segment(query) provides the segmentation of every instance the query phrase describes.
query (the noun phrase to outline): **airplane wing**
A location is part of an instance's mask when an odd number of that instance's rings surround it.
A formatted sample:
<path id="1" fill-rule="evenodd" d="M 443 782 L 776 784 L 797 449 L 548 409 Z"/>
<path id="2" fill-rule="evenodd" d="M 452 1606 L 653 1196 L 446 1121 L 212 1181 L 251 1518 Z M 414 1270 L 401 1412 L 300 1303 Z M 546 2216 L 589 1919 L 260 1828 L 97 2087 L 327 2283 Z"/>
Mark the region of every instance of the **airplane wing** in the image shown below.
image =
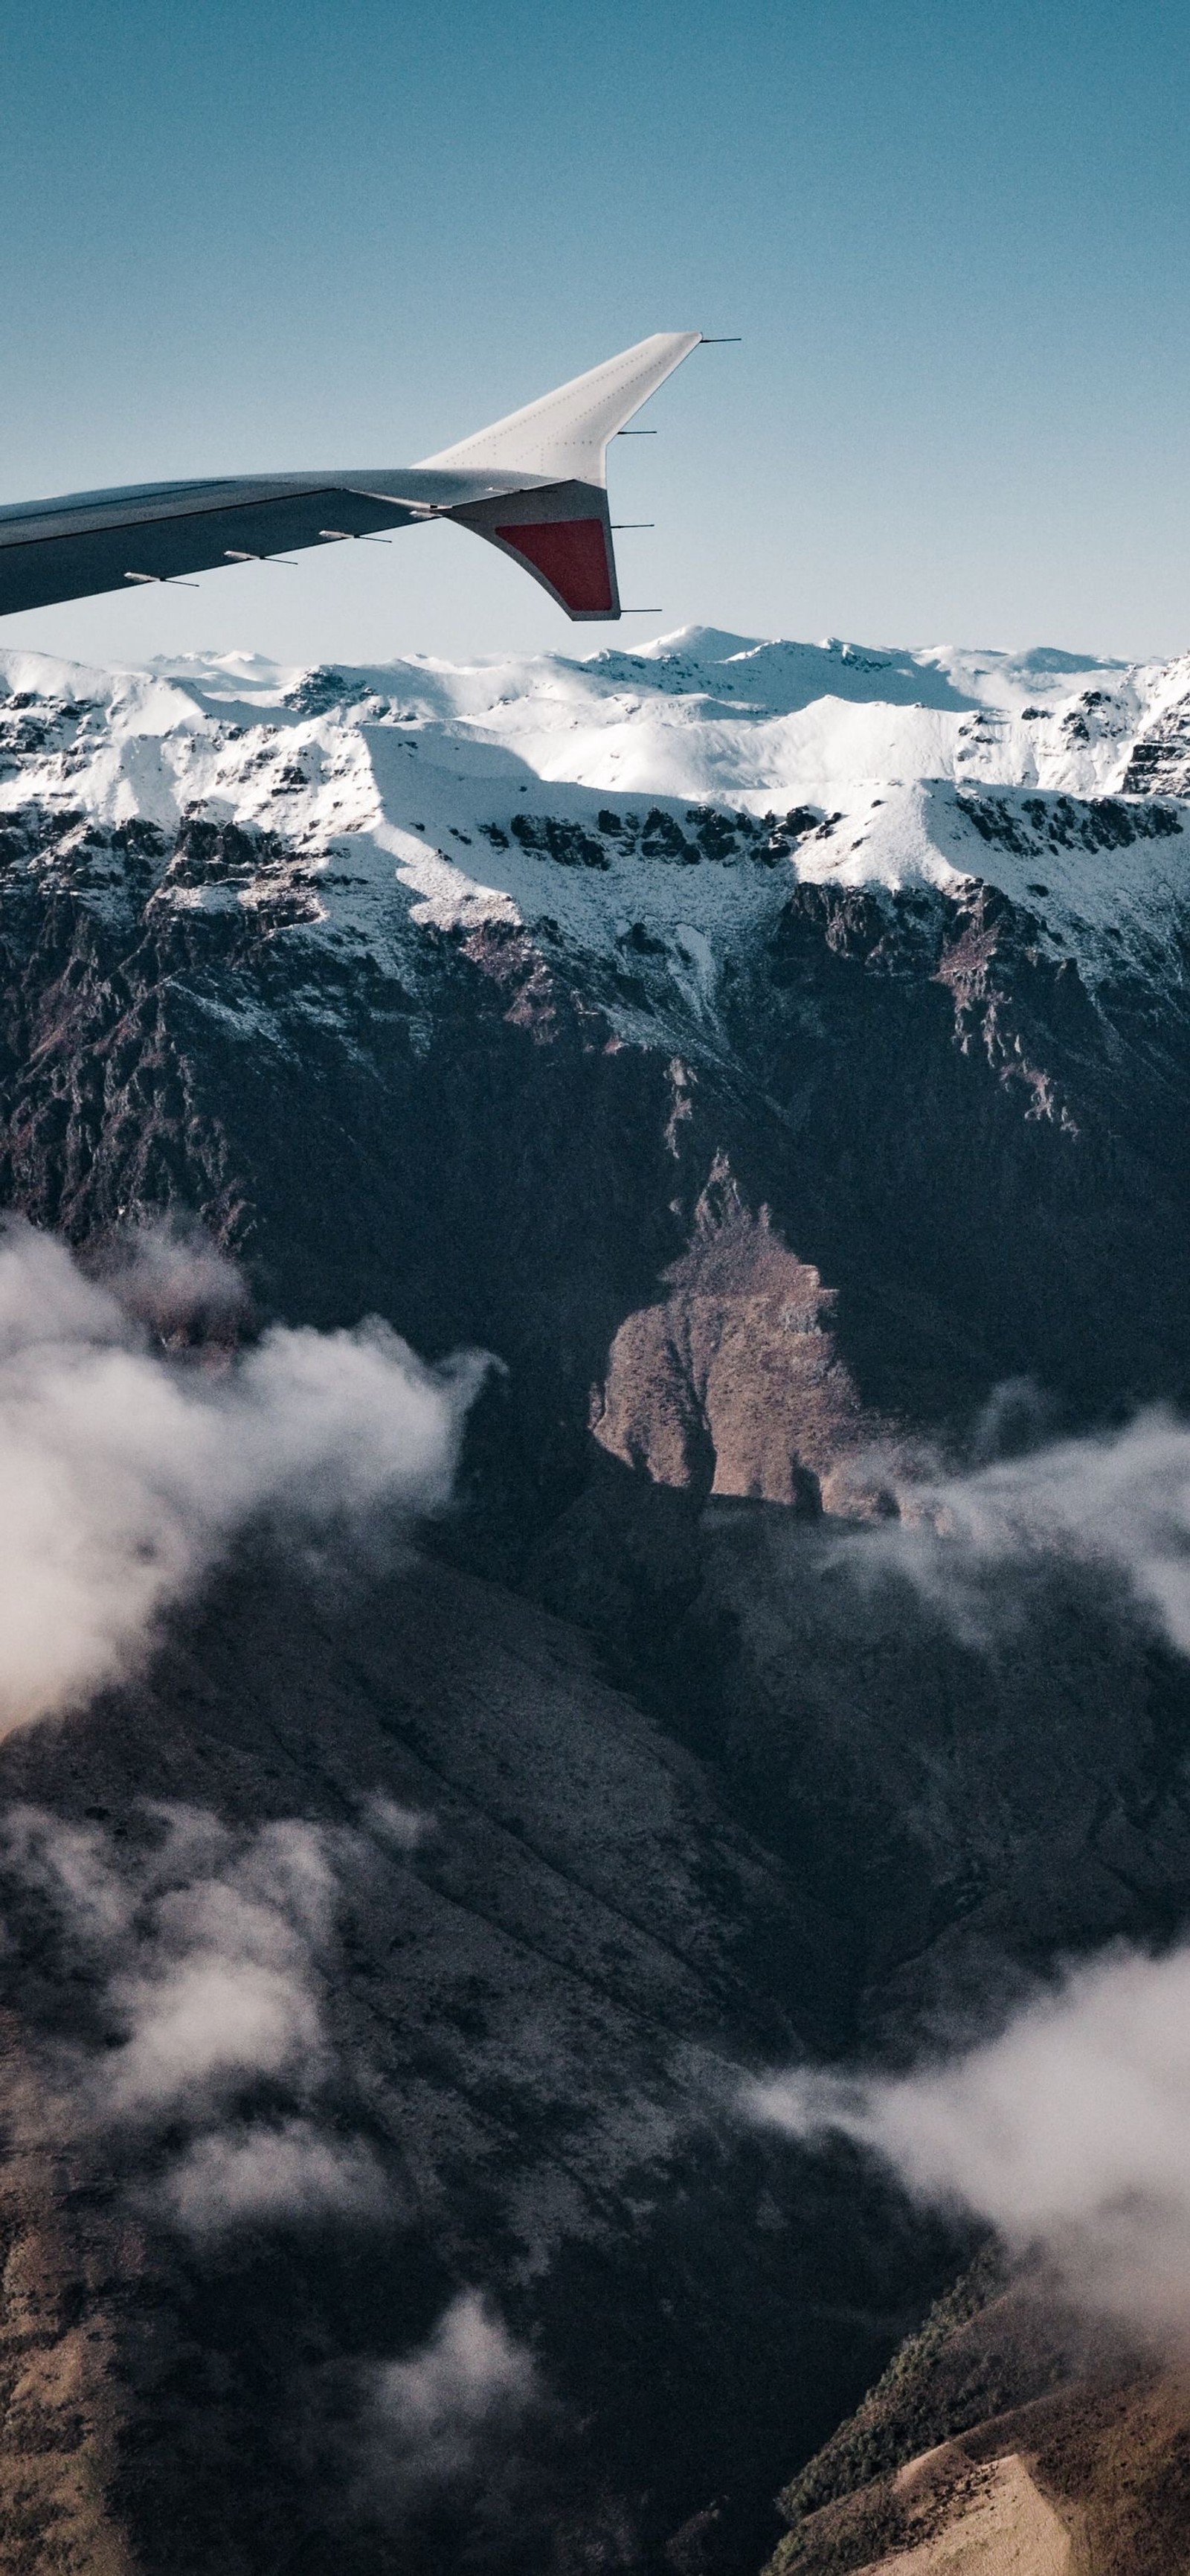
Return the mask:
<path id="1" fill-rule="evenodd" d="M 701 340 L 700 333 L 665 333 L 654 335 L 480 433 L 424 461 L 432 469 L 511 471 L 533 478 L 517 492 L 454 507 L 451 515 L 515 557 L 576 620 L 614 619 L 621 614 L 606 488 L 606 455 L 610 441 Z"/>
<path id="2" fill-rule="evenodd" d="M 576 620 L 615 620 L 620 609 L 606 488 L 606 453 L 610 440 L 699 342 L 698 332 L 655 335 L 518 412 L 416 466 L 146 485 L 0 507 L 0 616 L 110 590 L 187 578 L 195 573 L 401 528 L 427 518 L 449 517 L 509 553 Z"/>

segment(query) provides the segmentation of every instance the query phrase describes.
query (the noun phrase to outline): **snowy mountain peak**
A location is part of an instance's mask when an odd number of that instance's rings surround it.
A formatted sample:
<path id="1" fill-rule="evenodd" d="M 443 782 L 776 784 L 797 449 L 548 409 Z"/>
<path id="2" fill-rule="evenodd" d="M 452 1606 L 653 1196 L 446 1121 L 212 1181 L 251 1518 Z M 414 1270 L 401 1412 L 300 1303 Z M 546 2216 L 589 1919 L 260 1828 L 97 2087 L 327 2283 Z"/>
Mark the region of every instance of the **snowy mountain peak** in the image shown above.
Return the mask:
<path id="1" fill-rule="evenodd" d="M 0 655 L 0 819 L 9 865 L 47 865 L 44 834 L 22 837 L 20 818 L 34 808 L 53 823 L 53 861 L 99 902 L 117 899 L 120 868 L 98 845 L 134 822 L 162 836 L 160 900 L 191 909 L 234 906 L 347 943 L 392 948 L 425 929 L 497 921 L 551 932 L 585 953 L 612 956 L 629 933 L 661 941 L 703 1012 L 727 951 L 776 915 L 793 880 L 895 893 L 914 884 L 947 895 L 985 879 L 1038 918 L 1038 936 L 1095 980 L 1144 961 L 1185 903 L 1190 857 L 1190 658 L 1136 666 L 1039 648 L 1015 654 L 947 647 L 871 649 L 833 639 L 811 645 L 692 626 L 627 651 L 448 664 L 420 656 L 366 668 L 284 668 L 248 654 L 190 657 L 138 670 L 99 671 L 20 651 Z M 203 874 L 191 826 L 244 835 L 237 867 Z M 185 826 L 192 856 L 180 873 L 167 849 Z"/>

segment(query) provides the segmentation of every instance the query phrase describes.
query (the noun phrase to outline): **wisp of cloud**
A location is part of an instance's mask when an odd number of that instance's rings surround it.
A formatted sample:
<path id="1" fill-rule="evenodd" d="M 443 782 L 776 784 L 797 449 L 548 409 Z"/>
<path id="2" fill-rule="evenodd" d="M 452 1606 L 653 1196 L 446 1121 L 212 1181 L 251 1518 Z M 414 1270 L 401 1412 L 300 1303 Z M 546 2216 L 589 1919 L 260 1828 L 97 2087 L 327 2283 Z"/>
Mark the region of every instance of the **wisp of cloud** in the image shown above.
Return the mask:
<path id="1" fill-rule="evenodd" d="M 746 2088 L 747 2115 L 806 2140 L 840 2132 L 881 2156 L 917 2199 L 967 2210 L 992 2223 L 1010 2249 L 1041 2249 L 1081 2303 L 1185 2345 L 1190 2331 L 1190 1945 L 1156 1959 L 1123 1948 L 1075 1970 L 1024 2008 L 994 2039 L 905 2076 L 853 2075 L 803 2069 Z"/>
<path id="2" fill-rule="evenodd" d="M 157 1618 L 207 1571 L 243 1524 L 265 1513 L 322 1526 L 382 1508 L 423 1514 L 449 1499 L 465 1416 L 488 1363 L 473 1353 L 427 1368 L 389 1326 L 377 1320 L 330 1333 L 274 1326 L 255 1345 L 213 1367 L 165 1356 L 146 1320 L 164 1296 L 175 1323 L 182 1299 L 177 1246 L 154 1263 L 143 1253 L 106 1285 L 86 1276 L 63 1244 L 9 1220 L 0 1242 L 0 1732 L 71 1705 L 130 1671 L 151 1640 Z M 204 1301 L 218 1300 L 217 1257 L 207 1253 L 196 1285 Z"/>
<path id="3" fill-rule="evenodd" d="M 336 1919 L 346 1895 L 370 1885 L 377 1864 L 400 1866 L 428 1821 L 375 1798 L 363 1803 L 361 1829 L 277 1819 L 253 1830 L 229 1828 L 210 1812 L 189 1807 L 145 1808 L 137 1822 L 157 1829 L 119 1842 L 98 1824 L 68 1824 L 42 1808 L 15 1807 L 0 1820 L 0 1863 L 13 1886 L 34 1889 L 49 1903 L 69 1960 L 82 1963 L 99 2008 L 102 2037 L 51 2042 L 43 2053 L 43 2087 L 23 2107 L 30 2144 L 47 2135 L 104 2141 L 137 2199 L 192 2236 L 216 2236 L 245 2225 L 325 2219 L 371 2224 L 393 2216 L 393 2195 L 372 2146 L 345 2123 L 351 2089 L 327 2025 L 326 1994 L 336 1968 Z M 251 2108 L 263 2084 L 269 2106 Z"/>
<path id="4" fill-rule="evenodd" d="M 408 2359 L 381 2365 L 375 2373 L 370 2394 L 370 2471 L 373 2484 L 409 2493 L 453 2486 L 474 2476 L 494 2450 L 504 2447 L 516 2426 L 540 2400 L 531 2354 L 514 2341 L 479 2291 L 465 2290 L 453 2297 L 424 2346 Z"/>
<path id="5" fill-rule="evenodd" d="M 1152 1408 L 1121 1431 L 1064 1440 L 957 1475 L 922 1478 L 896 1487 L 901 1520 L 852 1537 L 838 1561 L 854 1579 L 898 1573 L 974 1644 L 1014 1615 L 1014 1578 L 1063 1560 L 1102 1565 L 1121 1579 L 1180 1651 L 1190 1653 L 1190 1429 L 1165 1408 Z"/>

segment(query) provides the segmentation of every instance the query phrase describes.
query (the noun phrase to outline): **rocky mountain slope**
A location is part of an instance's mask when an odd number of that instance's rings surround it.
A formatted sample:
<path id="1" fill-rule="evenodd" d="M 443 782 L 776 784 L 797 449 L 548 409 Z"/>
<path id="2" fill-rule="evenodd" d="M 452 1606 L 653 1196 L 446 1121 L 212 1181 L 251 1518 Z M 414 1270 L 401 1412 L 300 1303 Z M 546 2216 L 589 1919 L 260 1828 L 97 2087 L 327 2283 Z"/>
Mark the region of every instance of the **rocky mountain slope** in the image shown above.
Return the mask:
<path id="1" fill-rule="evenodd" d="M 416 1340 L 483 1339 L 538 1378 L 597 1378 L 613 1331 L 687 1245 L 694 1207 L 720 1154 L 753 1214 L 766 1202 L 783 1239 L 849 1306 L 866 1395 L 879 1408 L 941 1373 L 938 1400 L 1025 1368 L 1086 1402 L 1168 1386 L 1184 1336 L 1182 1266 L 1171 1241 L 1182 1178 L 1184 835 L 1175 756 L 1162 752 L 1161 796 L 1124 791 L 1152 737 L 1171 742 L 1190 670 L 1073 673 L 966 657 L 877 657 L 693 637 L 647 655 L 457 673 L 408 664 L 378 675 L 224 669 L 86 678 L 10 655 L 0 766 L 5 865 L 7 1189 L 17 1203 L 77 1236 L 140 1204 L 182 1197 L 250 1258 L 267 1298 L 317 1316 L 399 1305 Z M 1130 1308 L 1125 1369 L 1102 1348 L 1109 1282 Z"/>
<path id="2" fill-rule="evenodd" d="M 0 2523 L 13 2566 L 101 2565 L 232 2568 L 614 2569 L 743 2576 L 774 2546 L 773 2492 L 831 2432 L 969 2248 L 962 2224 L 926 2218 L 850 2149 L 799 2151 L 747 2129 L 735 2109 L 740 2073 L 791 2056 L 906 2055 L 934 2031 L 980 2024 L 1058 1953 L 1176 1931 L 1190 1903 L 1187 1668 L 1174 1625 L 1155 1617 L 1134 1502 L 1061 1542 L 967 1540 L 997 1461 L 1186 1398 L 1190 666 L 754 643 L 701 630 L 593 661 L 284 672 L 243 657 L 108 674 L 0 654 L 0 1191 L 99 1265 L 148 1217 L 200 1226 L 249 1283 L 232 1339 L 276 1318 L 326 1331 L 378 1313 L 431 1360 L 464 1344 L 499 1359 L 472 1412 L 457 1504 L 411 1565 L 246 1542 L 125 1684 L 0 1746 L 8 1838 L 11 2280 L 8 2400 Z M 149 2118 L 70 2128 L 45 2110 L 126 2031 L 127 1997 L 216 1887 L 221 1917 L 263 1907 L 309 2046 L 240 2069 L 222 2129 L 194 2128 L 180 2092 Z M 218 1362 L 229 1328 L 196 1294 L 156 1324 L 161 1348 Z"/>
<path id="3" fill-rule="evenodd" d="M 1082 2568 L 1118 2570 L 1118 2576 L 1173 2576 L 1185 2565 L 1190 2503 L 1190 2392 L 1183 2359 L 1172 2367 L 1115 2335 L 1095 2334 L 1040 2271 L 1009 2277 L 994 2254 L 985 2253 L 937 2305 L 854 2415 L 779 2499 L 790 2528 L 770 2562 L 770 2576 L 841 2576 L 845 2570 L 881 2568 L 890 2576 L 942 2576 L 942 2570 L 1026 2568 L 1031 2576 L 1074 2576 Z"/>

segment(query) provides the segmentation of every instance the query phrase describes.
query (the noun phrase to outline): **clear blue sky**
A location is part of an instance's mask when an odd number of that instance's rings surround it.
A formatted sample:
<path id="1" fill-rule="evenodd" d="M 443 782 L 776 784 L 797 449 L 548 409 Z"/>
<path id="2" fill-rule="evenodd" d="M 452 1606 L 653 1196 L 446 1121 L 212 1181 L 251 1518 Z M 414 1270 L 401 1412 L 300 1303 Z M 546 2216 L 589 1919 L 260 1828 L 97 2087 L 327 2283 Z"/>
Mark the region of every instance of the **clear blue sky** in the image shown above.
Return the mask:
<path id="1" fill-rule="evenodd" d="M 571 0 L 457 0 L 452 8 L 393 0 L 47 0 L 35 11 L 13 3 L 0 18 L 0 499 L 225 468 L 409 462 L 658 327 L 744 333 L 742 348 L 698 352 L 653 405 L 657 437 L 613 449 L 613 516 L 659 522 L 620 541 L 623 596 L 664 612 L 619 630 L 626 640 L 695 618 L 756 633 L 1172 652 L 1190 644 L 1190 143 L 1190 8 L 1179 0 Z M 278 568 L 211 574 L 199 588 L 88 603 L 0 623 L 0 639 L 98 657 L 242 645 L 294 659 L 598 645 L 492 551 L 452 530 L 431 529 Z"/>

